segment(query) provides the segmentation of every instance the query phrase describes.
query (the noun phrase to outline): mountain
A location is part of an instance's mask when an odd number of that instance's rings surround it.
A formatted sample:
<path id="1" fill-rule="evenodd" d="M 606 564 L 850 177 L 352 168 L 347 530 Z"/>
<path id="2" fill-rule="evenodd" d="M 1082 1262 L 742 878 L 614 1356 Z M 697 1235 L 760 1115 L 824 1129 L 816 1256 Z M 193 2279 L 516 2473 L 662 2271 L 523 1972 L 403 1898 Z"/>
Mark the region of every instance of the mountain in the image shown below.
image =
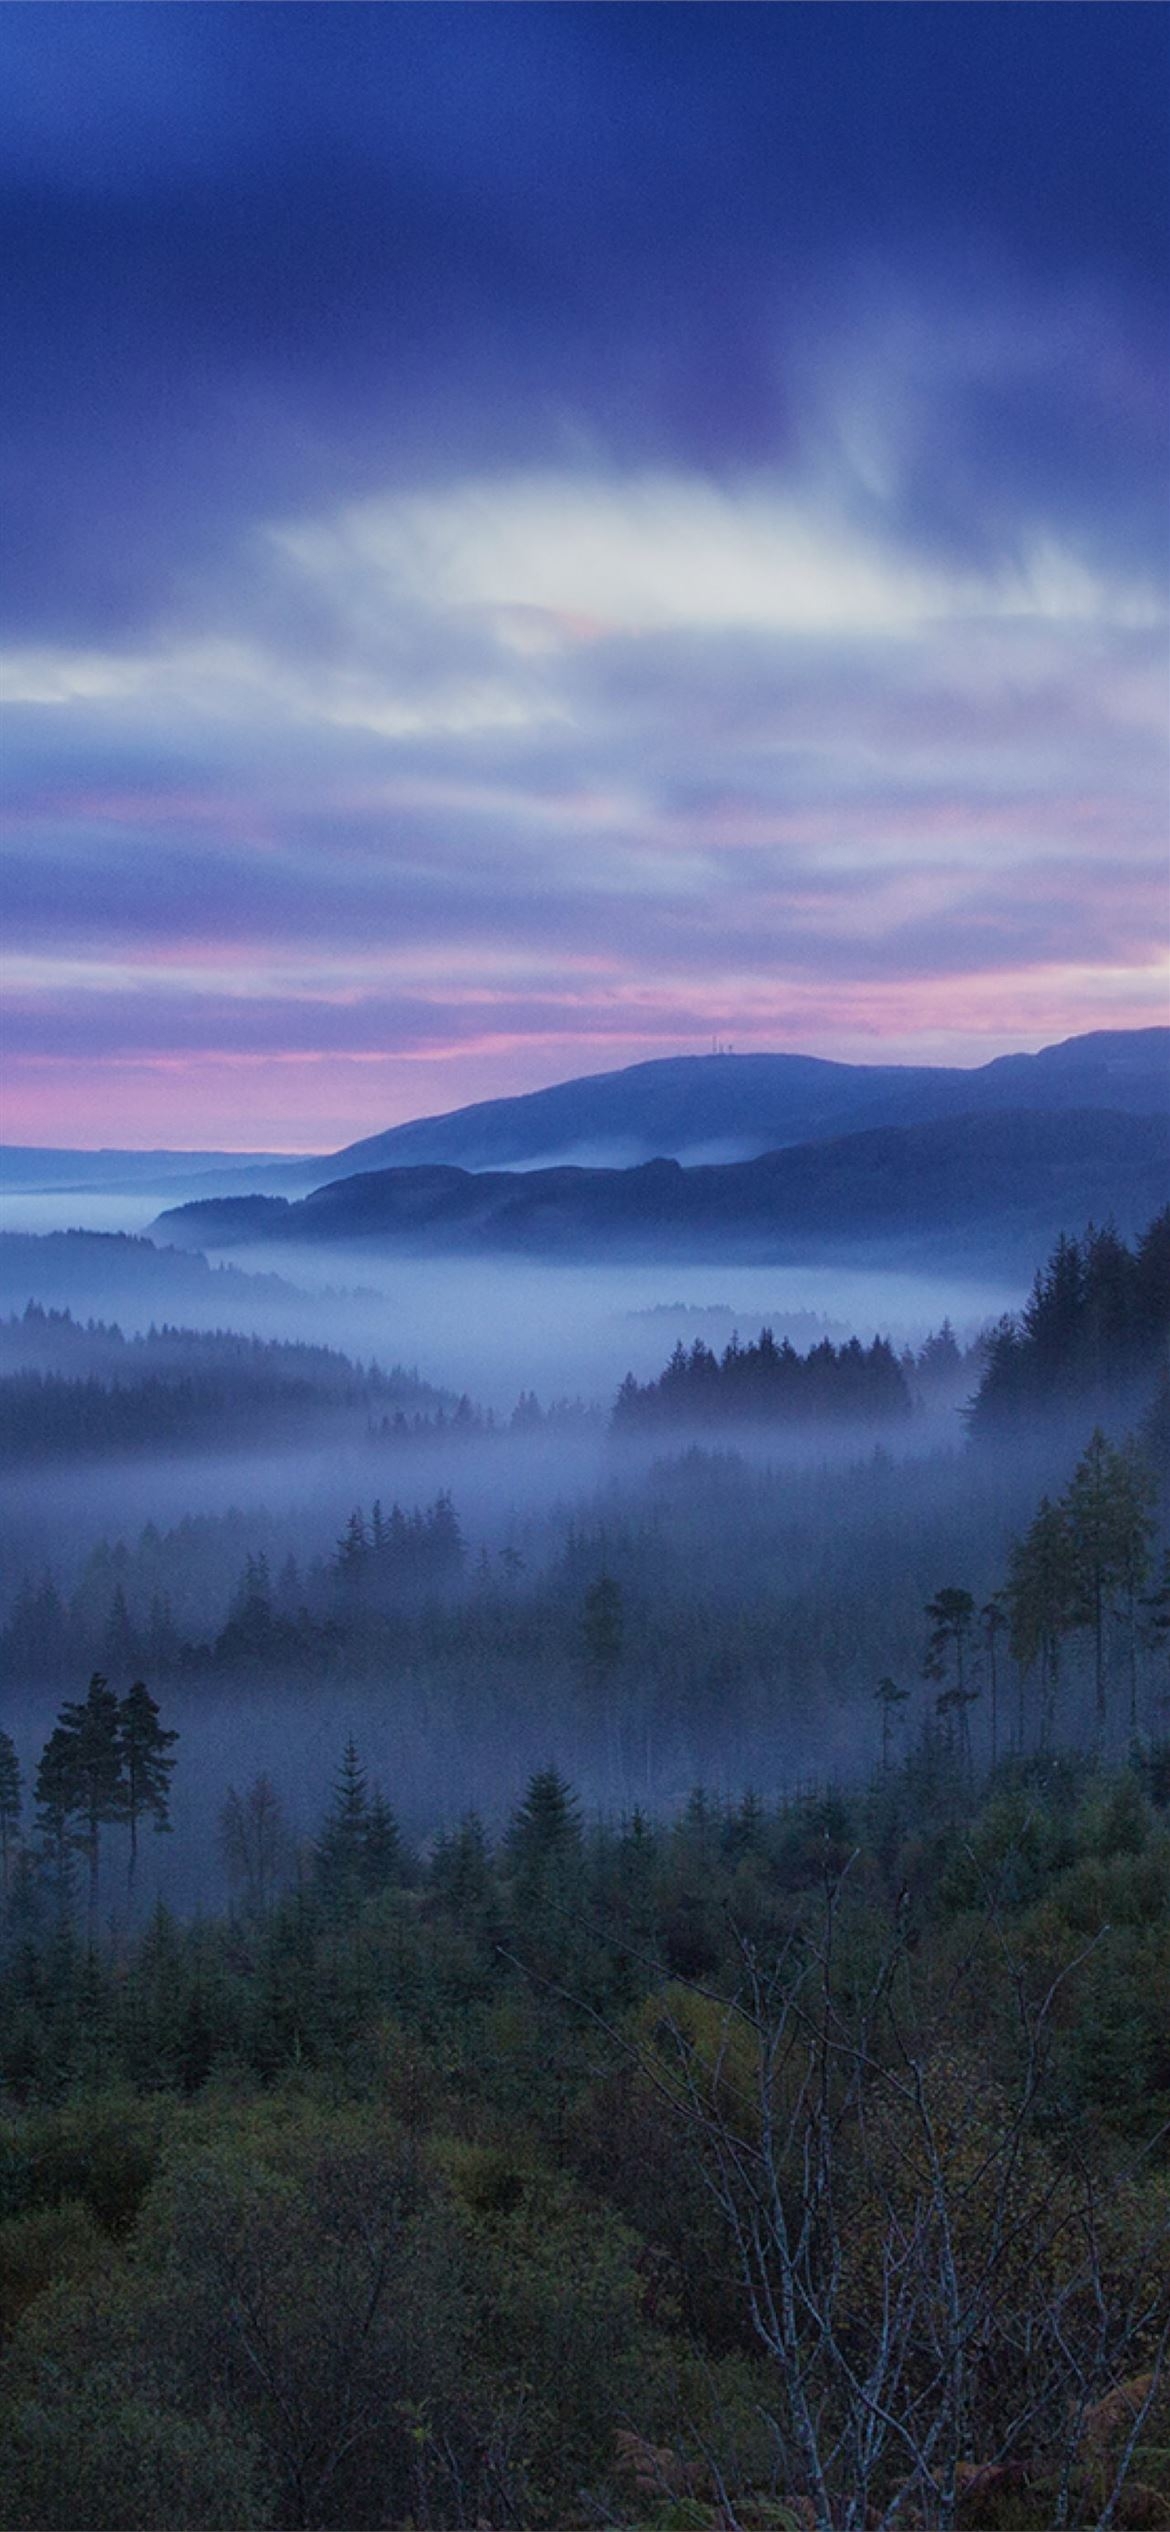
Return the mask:
<path id="1" fill-rule="evenodd" d="M 763 1262 L 865 1255 L 890 1263 L 943 1257 L 1026 1263 L 1061 1233 L 1112 1216 L 1121 1232 L 1136 1231 L 1164 1204 L 1170 1189 L 1170 1118 L 1093 1110 L 970 1114 L 909 1127 L 885 1127 L 774 1152 L 746 1162 L 685 1167 L 665 1157 L 624 1170 L 575 1168 L 477 1173 L 440 1165 L 369 1172 L 333 1182 L 298 1202 L 262 1196 L 190 1204 L 162 1215 L 154 1228 L 169 1240 L 201 1247 L 297 1242 L 377 1242 L 417 1254 L 494 1252 L 622 1258 L 717 1257 Z"/>
<path id="2" fill-rule="evenodd" d="M 558 1162 L 624 1167 L 660 1156 L 700 1162 L 751 1158 L 764 1152 L 879 1127 L 916 1125 L 935 1118 L 1005 1110 L 1107 1109 L 1147 1115 L 1170 1112 L 1170 1028 L 1093 1033 L 1029 1054 L 1008 1055 L 973 1070 L 940 1067 L 851 1065 L 795 1054 L 720 1055 L 661 1059 L 404 1124 L 344 1148 L 328 1166 L 331 1178 L 388 1167 L 442 1164 L 473 1170 L 528 1168 Z"/>
<path id="3" fill-rule="evenodd" d="M 1033 1054 L 1009 1055 L 977 1068 L 853 1065 L 788 1053 L 658 1059 L 405 1123 L 324 1156 L 283 1156 L 264 1153 L 92 1151 L 0 1146 L 0 1186 L 10 1191 L 121 1192 L 141 1189 L 190 1198 L 262 1189 L 298 1194 L 343 1177 L 394 1166 L 448 1165 L 467 1170 L 524 1169 L 556 1163 L 622 1168 L 661 1156 L 697 1163 L 752 1158 L 768 1151 L 883 1126 L 908 1126 L 943 1117 L 1010 1109 L 1064 1111 L 1082 1107 L 1152 1115 L 1170 1110 L 1170 1028 L 1083 1035 Z"/>

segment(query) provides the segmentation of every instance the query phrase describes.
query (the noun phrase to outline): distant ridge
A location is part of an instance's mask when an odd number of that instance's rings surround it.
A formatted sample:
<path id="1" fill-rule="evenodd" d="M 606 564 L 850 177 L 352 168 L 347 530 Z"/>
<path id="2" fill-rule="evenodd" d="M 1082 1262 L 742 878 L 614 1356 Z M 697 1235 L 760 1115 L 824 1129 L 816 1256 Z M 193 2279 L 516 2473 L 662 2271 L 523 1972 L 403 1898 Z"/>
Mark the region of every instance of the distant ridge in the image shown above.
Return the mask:
<path id="1" fill-rule="evenodd" d="M 0 1183 L 16 1188 L 120 1189 L 153 1188 L 179 1196 L 224 1195 L 250 1188 L 297 1193 L 371 1169 L 441 1165 L 478 1171 L 565 1164 L 622 1168 L 660 1157 L 696 1163 L 738 1160 L 857 1132 L 1010 1109 L 1050 1112 L 1109 1110 L 1138 1115 L 1170 1114 L 1170 1027 L 1080 1035 L 1033 1054 L 1009 1054 L 976 1068 L 845 1064 L 792 1052 L 662 1058 L 401 1124 L 321 1157 L 292 1158 L 263 1154 L 27 1151 L 15 1146 L 0 1148 Z"/>
<path id="2" fill-rule="evenodd" d="M 332 1176 L 390 1166 L 444 1163 L 472 1170 L 526 1167 L 557 1161 L 620 1167 L 660 1156 L 695 1162 L 754 1158 L 764 1152 L 884 1126 L 910 1126 L 943 1117 L 992 1110 L 1110 1109 L 1137 1114 L 1170 1114 L 1170 1028 L 1095 1033 L 1073 1038 L 1038 1053 L 1004 1056 L 978 1068 L 850 1065 L 799 1054 L 718 1055 L 659 1059 L 401 1125 L 347 1147 L 333 1157 Z"/>
<path id="3" fill-rule="evenodd" d="M 154 1228 L 169 1241 L 213 1248 L 272 1243 L 373 1243 L 417 1255 L 503 1252 L 581 1258 L 721 1258 L 760 1263 L 813 1258 L 903 1262 L 927 1257 L 1026 1264 L 1061 1232 L 1110 1216 L 1124 1233 L 1142 1228 L 1170 1195 L 1170 1118 L 1078 1109 L 969 1114 L 910 1127 L 886 1127 L 778 1151 L 744 1162 L 686 1168 L 670 1157 L 616 1170 L 576 1168 L 474 1173 L 438 1164 L 372 1171 L 337 1180 L 298 1202 L 263 1195 L 191 1204 L 163 1214 Z"/>

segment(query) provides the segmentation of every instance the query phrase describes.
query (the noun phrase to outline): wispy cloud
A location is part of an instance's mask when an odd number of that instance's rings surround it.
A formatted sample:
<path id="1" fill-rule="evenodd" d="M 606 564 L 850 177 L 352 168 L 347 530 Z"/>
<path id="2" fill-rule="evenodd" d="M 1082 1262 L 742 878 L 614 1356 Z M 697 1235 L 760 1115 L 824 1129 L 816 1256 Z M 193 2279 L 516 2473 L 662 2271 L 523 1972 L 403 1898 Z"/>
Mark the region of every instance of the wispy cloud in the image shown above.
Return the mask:
<path id="1" fill-rule="evenodd" d="M 1162 1018 L 1166 776 L 1164 161 L 1154 145 L 1156 12 L 1016 12 L 1008 88 L 986 12 L 937 12 L 929 48 L 899 13 L 780 12 L 495 12 L 331 15 L 235 12 L 97 13 L 9 12 L 14 323 L 26 353 L 12 406 L 13 542 L 0 687 L 6 706 L 9 1131 L 42 1140 L 62 1130 L 223 1142 L 246 1079 L 250 1140 L 319 1144 L 411 1112 L 707 1040 L 969 1059 L 1098 1025 Z"/>

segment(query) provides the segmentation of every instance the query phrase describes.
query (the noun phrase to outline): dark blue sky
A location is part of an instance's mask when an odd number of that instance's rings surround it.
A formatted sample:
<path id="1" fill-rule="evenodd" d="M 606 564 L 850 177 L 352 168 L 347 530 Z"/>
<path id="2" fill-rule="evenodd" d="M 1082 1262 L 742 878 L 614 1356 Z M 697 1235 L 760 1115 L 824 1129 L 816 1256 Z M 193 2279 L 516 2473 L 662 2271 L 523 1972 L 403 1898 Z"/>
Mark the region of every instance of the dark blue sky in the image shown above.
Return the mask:
<path id="1" fill-rule="evenodd" d="M 740 1043 L 965 1056 L 1158 1012 L 1151 958 L 1164 845 L 1169 17 L 1155 6 L 167 6 L 18 5 L 0 11 L 6 289 L 5 577 L 18 1123 L 34 1140 L 83 1102 L 84 1139 L 148 1139 L 169 1113 L 168 1139 L 316 1142 L 419 1109 L 730 1034 Z"/>

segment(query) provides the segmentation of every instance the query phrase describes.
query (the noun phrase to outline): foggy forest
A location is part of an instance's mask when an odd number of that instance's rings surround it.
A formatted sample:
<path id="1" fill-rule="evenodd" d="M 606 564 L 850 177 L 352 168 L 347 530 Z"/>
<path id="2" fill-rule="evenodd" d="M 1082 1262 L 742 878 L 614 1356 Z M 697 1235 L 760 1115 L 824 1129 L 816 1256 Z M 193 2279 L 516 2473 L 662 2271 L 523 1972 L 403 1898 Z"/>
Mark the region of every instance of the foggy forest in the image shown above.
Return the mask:
<path id="1" fill-rule="evenodd" d="M 28 1228 L 0 1238 L 5 1728 L 0 1746 L 3 2385 L 0 2520 L 14 2525 L 512 2523 L 788 2524 L 1158 2522 L 1165 2261 L 1161 2142 L 1170 2102 L 1163 1994 L 1170 1971 L 1170 1208 L 1125 1238 L 1109 1225 L 1058 1236 L 1015 1310 L 992 1288 L 865 1269 L 767 1270 L 461 1261 L 449 1267 L 331 1248 L 325 1285 L 213 1261 L 140 1233 Z M 469 1386 L 487 1308 L 482 1394 Z"/>

